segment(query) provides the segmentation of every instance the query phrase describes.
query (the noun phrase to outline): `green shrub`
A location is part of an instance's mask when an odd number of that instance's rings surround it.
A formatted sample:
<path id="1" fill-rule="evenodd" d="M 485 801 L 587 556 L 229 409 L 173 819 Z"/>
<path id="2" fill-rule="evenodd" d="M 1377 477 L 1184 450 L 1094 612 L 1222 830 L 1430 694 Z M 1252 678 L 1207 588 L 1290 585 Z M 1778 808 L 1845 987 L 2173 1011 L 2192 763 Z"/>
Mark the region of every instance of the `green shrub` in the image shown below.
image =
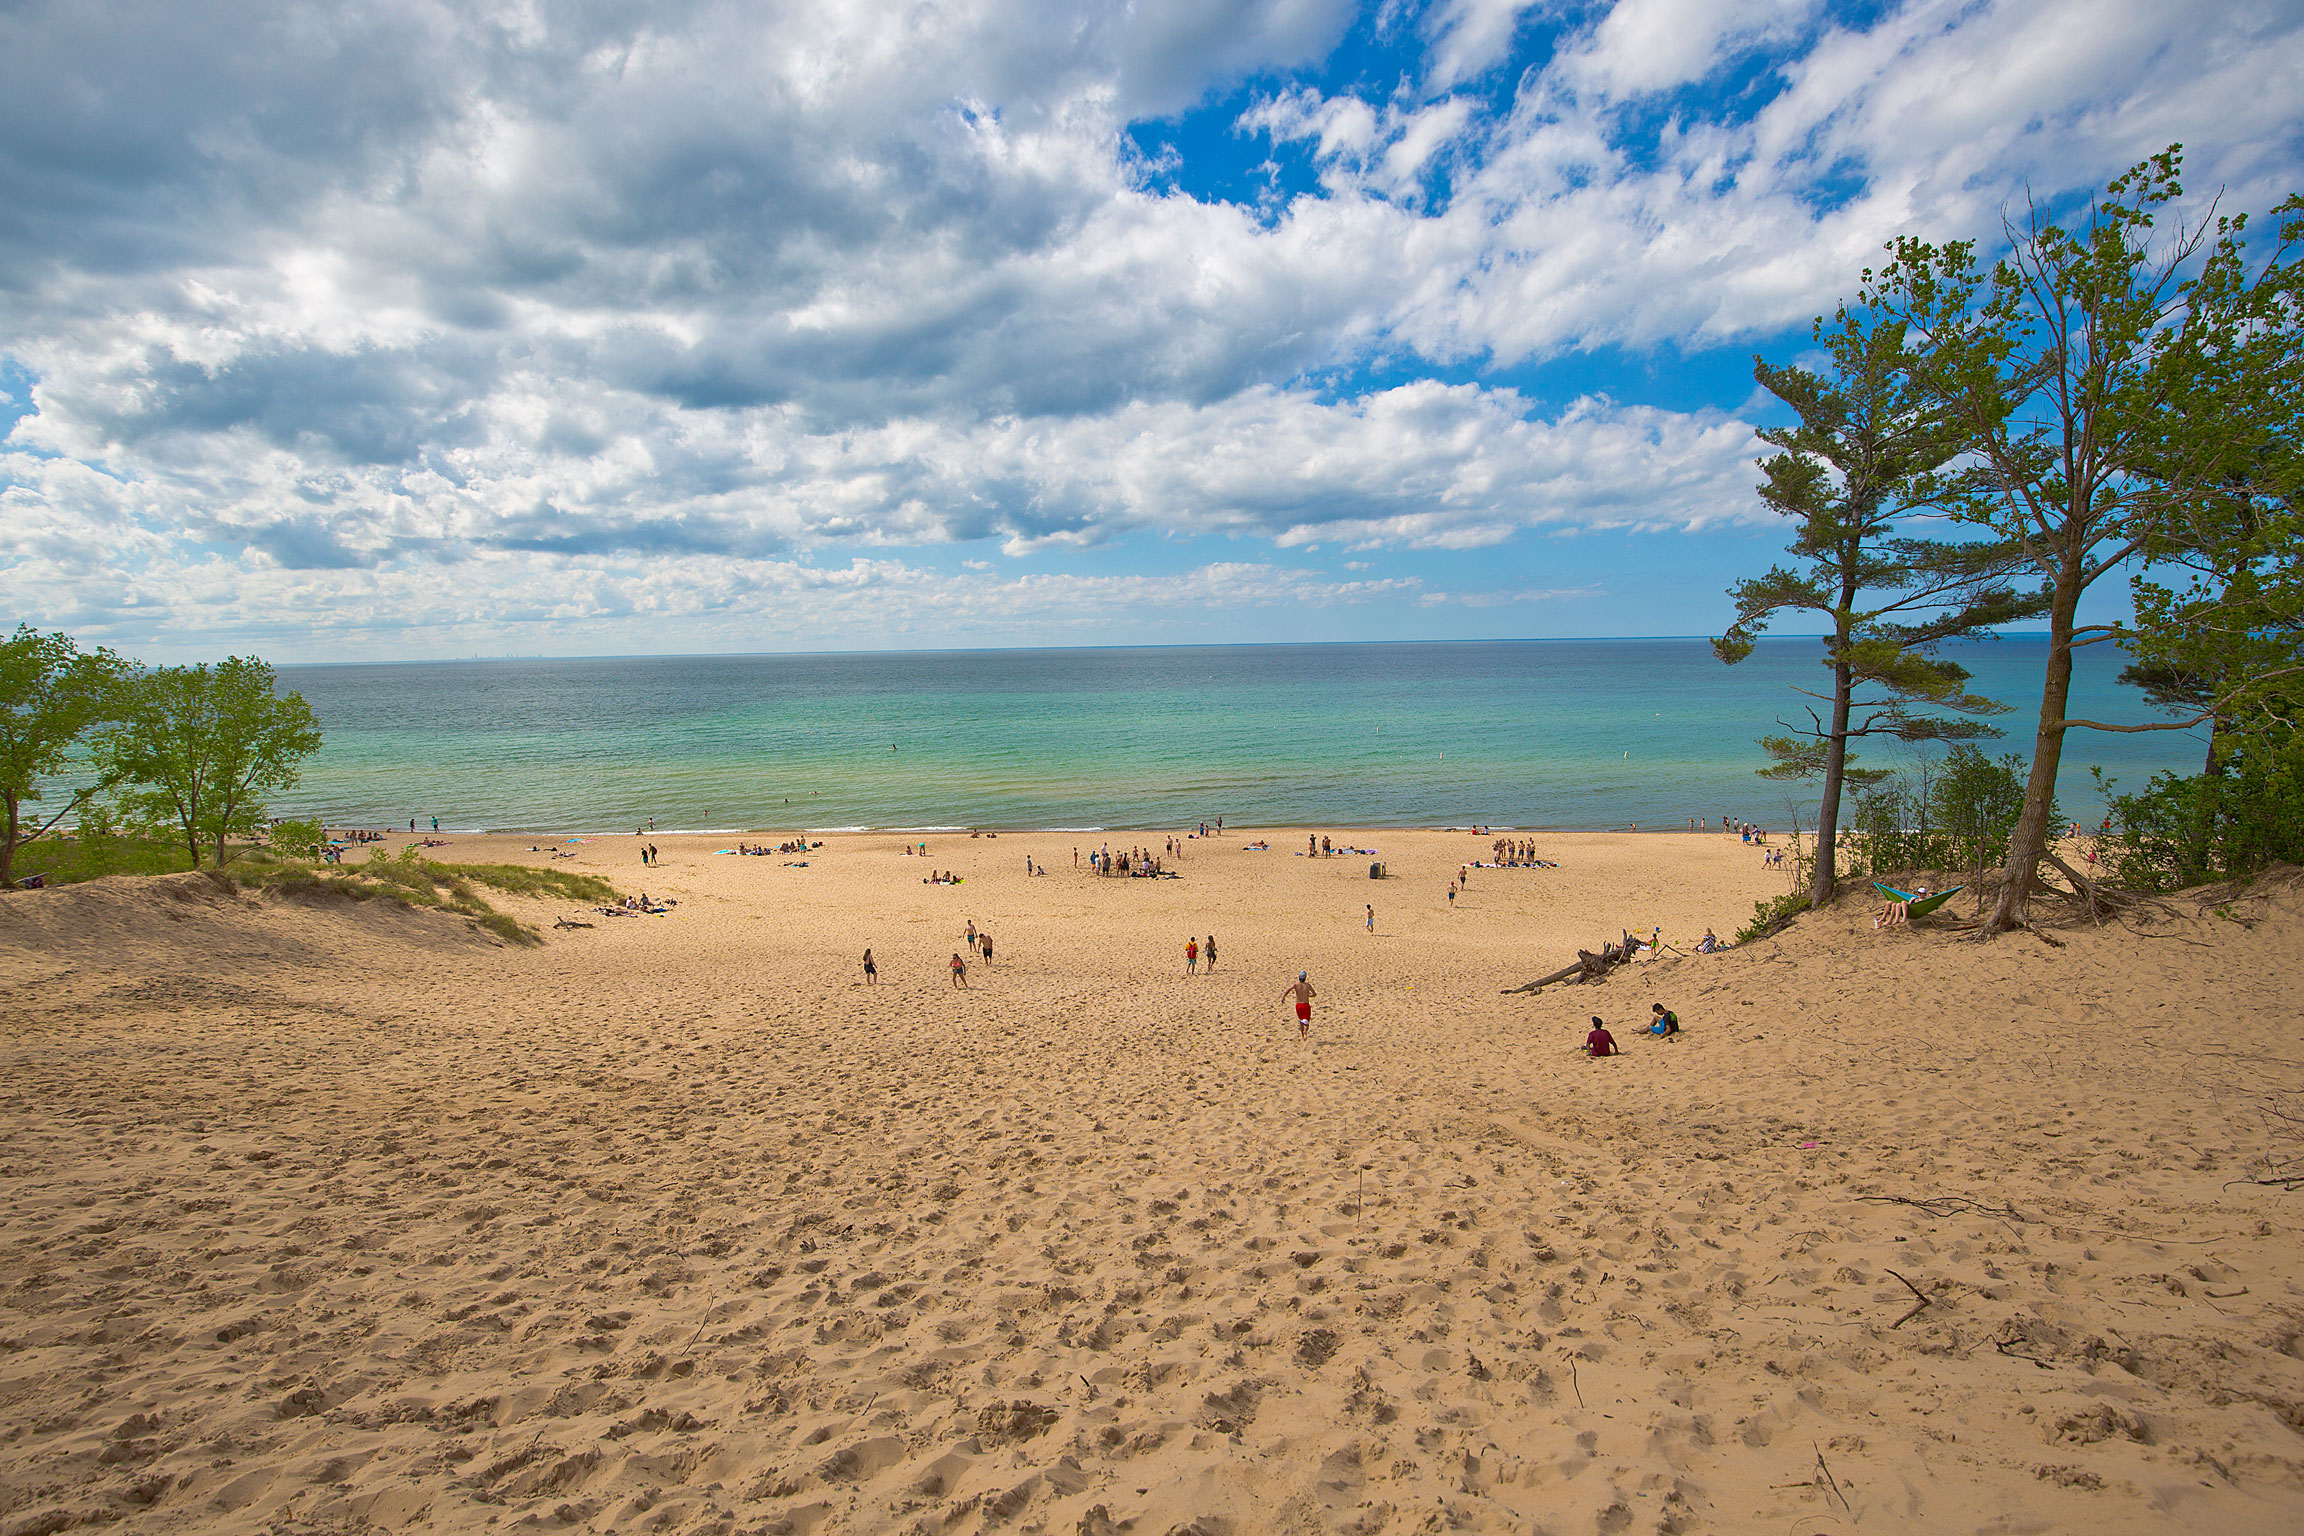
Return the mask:
<path id="1" fill-rule="evenodd" d="M 312 861 L 319 857 L 325 836 L 324 829 L 318 821 L 280 820 L 269 825 L 266 841 L 273 850 L 289 858 Z"/>
<path id="2" fill-rule="evenodd" d="M 1734 943 L 1742 944 L 1770 936 L 1789 924 L 1792 918 L 1811 907 L 1807 892 L 1792 892 L 1771 900 L 1756 902 L 1753 921 L 1736 933 Z"/>
<path id="3" fill-rule="evenodd" d="M 2121 885 L 2144 890 L 2172 890 L 2252 875 L 2277 862 L 2304 863 L 2304 749 L 2292 735 L 2283 740 L 2246 742 L 2221 762 L 2222 773 L 2182 776 L 2165 772 L 2155 775 L 2141 794 L 2116 797 L 2113 803 L 2114 834 L 2101 853 L 2110 876 Z"/>
<path id="4" fill-rule="evenodd" d="M 1851 841 L 1859 874 L 1887 875 L 1910 870 L 1981 870 L 2004 860 L 2023 802 L 2027 763 L 2013 753 L 1993 762 L 1970 743 L 1953 745 L 1942 763 L 1922 769 L 1917 775 L 1897 774 L 1860 793 L 1853 818 Z M 2051 805 L 2051 826 L 2061 821 L 2061 812 Z"/>

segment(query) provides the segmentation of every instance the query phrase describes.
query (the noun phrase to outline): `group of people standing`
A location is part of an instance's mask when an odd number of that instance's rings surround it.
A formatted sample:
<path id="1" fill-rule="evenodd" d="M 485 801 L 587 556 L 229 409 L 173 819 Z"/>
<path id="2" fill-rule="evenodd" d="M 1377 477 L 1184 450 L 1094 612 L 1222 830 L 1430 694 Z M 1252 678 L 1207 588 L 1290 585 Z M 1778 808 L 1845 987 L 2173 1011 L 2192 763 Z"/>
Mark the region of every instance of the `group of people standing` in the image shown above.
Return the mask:
<path id="1" fill-rule="evenodd" d="M 1163 857 L 1143 848 L 1124 849 L 1116 853 L 1105 847 L 1090 851 L 1087 857 L 1091 870 L 1100 876 L 1111 877 L 1155 878 L 1167 873 Z M 1174 856 L 1176 849 L 1175 839 L 1169 841 L 1170 857 Z"/>

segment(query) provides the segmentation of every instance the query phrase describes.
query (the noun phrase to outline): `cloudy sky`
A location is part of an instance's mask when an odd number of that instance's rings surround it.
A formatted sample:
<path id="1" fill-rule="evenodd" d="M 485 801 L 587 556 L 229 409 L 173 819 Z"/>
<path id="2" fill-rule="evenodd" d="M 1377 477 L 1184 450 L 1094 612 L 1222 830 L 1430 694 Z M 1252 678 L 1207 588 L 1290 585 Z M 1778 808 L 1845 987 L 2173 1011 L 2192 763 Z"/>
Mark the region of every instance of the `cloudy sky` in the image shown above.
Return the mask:
<path id="1" fill-rule="evenodd" d="M 1730 0 L 1382 0 L 813 0 L 12 1 L 0 28 L 0 611 L 159 660 L 252 649 L 278 661 L 514 654 L 1711 632 L 1727 621 L 1726 585 L 1765 566 L 1783 541 L 1754 499 L 1752 354 L 1785 359 L 1889 236 L 1990 236 L 2011 197 L 2071 197 L 2172 140 L 2188 145 L 2188 182 L 2256 210 L 2303 184 L 2304 4 L 2084 0 L 1836 5 Z"/>

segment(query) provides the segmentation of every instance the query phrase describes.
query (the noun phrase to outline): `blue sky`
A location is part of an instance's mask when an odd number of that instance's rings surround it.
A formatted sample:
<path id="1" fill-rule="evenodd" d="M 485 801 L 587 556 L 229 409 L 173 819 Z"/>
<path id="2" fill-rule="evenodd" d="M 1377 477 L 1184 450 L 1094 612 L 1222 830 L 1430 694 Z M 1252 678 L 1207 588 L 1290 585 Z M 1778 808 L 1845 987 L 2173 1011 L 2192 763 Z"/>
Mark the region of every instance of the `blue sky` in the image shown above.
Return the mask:
<path id="1" fill-rule="evenodd" d="M 253 649 L 279 662 L 472 655 L 1717 632 L 1732 581 L 1765 568 L 1784 540 L 1755 497 L 1753 353 L 1784 361 L 1890 237 L 1991 237 L 2012 200 L 2079 195 L 2173 140 L 2186 144 L 2189 184 L 2256 211 L 2298 187 L 2304 11 L 2298 4 L 1801 3 L 1245 0 L 951 0 L 943 5 L 569 2 L 113 5 L 29 0 L 0 23 L 0 589 L 7 614 L 159 661 Z"/>

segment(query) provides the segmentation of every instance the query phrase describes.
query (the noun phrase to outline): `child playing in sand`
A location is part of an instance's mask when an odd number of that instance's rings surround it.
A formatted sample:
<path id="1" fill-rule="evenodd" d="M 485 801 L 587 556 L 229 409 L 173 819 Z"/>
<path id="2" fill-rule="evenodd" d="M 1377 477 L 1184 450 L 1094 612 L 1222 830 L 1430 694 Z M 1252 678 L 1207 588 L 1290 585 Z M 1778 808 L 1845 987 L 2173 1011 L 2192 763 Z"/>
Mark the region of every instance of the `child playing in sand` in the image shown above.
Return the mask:
<path id="1" fill-rule="evenodd" d="M 1599 1016 L 1591 1016 L 1592 1029 L 1588 1034 L 1584 1049 L 1588 1057 L 1599 1058 L 1619 1054 L 1617 1044 Z"/>
<path id="2" fill-rule="evenodd" d="M 1675 1012 L 1667 1009 L 1661 1002 L 1652 1004 L 1653 1019 L 1648 1028 L 1649 1034 L 1659 1037 L 1676 1037 L 1682 1030 Z"/>
<path id="3" fill-rule="evenodd" d="M 1283 991 L 1283 999 L 1293 997 L 1300 1039 L 1308 1038 L 1311 1015 L 1311 999 L 1318 994 L 1308 981 L 1308 973 L 1300 971 L 1297 980 Z"/>

